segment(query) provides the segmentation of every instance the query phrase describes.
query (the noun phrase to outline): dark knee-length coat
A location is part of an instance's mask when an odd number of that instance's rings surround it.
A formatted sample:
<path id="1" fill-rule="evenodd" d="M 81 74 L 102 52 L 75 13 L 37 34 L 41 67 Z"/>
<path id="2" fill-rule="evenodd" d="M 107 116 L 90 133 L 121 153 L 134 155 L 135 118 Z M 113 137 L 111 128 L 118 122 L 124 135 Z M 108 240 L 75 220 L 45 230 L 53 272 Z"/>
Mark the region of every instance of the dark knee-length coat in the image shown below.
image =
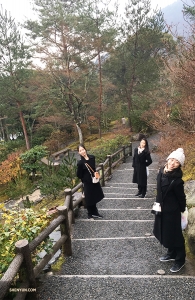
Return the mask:
<path id="1" fill-rule="evenodd" d="M 91 168 L 95 171 L 96 171 L 95 160 L 95 156 L 93 155 L 89 155 L 88 153 L 89 160 L 85 160 L 85 158 L 81 156 L 81 158 L 77 163 L 77 177 L 81 179 L 82 183 L 83 183 L 84 191 L 86 206 L 91 206 L 101 201 L 104 197 L 104 195 L 101 186 L 99 182 L 94 184 L 92 181 L 91 175 L 88 170 L 85 164 L 85 163 L 89 164 Z"/>
<path id="2" fill-rule="evenodd" d="M 153 232 L 155 236 L 165 248 L 170 248 L 179 247 L 183 246 L 184 242 L 181 226 L 181 212 L 185 212 L 186 202 L 186 197 L 184 191 L 184 183 L 182 179 L 182 172 L 180 168 L 178 168 L 171 172 L 164 174 L 164 168 L 161 168 L 157 176 L 157 194 L 156 201 L 161 203 L 162 214 L 155 216 L 154 227 Z"/>
<path id="3" fill-rule="evenodd" d="M 149 152 L 146 152 L 146 150 L 143 150 L 142 153 L 138 154 L 138 148 L 135 148 L 134 152 L 133 159 L 132 167 L 134 168 L 133 177 L 133 183 L 137 183 L 140 186 L 146 186 L 147 184 L 147 178 L 146 167 L 150 165 L 152 162 L 151 156 Z"/>

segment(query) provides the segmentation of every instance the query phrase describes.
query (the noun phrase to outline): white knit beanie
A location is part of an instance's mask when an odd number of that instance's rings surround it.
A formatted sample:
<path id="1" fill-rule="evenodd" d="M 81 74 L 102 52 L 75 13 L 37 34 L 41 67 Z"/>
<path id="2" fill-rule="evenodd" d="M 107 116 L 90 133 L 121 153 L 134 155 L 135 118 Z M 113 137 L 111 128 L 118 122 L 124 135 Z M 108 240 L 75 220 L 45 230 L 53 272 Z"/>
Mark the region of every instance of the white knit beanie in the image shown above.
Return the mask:
<path id="1" fill-rule="evenodd" d="M 169 158 L 173 158 L 177 160 L 178 160 L 182 167 L 184 164 L 185 159 L 184 150 L 182 148 L 178 148 L 178 149 L 174 151 L 168 156 L 166 160 L 171 159 Z"/>

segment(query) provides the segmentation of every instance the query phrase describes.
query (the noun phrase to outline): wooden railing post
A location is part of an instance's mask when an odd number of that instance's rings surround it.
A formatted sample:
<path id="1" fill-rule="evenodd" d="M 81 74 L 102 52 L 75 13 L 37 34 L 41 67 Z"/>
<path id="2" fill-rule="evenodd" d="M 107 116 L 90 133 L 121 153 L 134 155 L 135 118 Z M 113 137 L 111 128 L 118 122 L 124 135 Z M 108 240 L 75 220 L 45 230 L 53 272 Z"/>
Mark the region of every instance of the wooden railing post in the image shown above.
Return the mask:
<path id="1" fill-rule="evenodd" d="M 70 188 L 66 188 L 64 192 L 65 192 L 65 200 L 68 195 L 70 197 L 70 201 L 69 208 L 72 212 L 72 222 L 74 225 L 75 221 L 74 212 L 73 203 L 72 190 Z"/>
<path id="2" fill-rule="evenodd" d="M 63 246 L 62 244 L 62 254 L 65 256 L 72 256 L 72 248 L 70 232 L 68 216 L 68 211 L 66 206 L 58 206 L 57 208 L 59 215 L 63 215 L 65 216 L 65 220 L 61 223 L 60 227 L 61 231 L 61 235 L 65 234 L 68 237 L 65 242 Z"/>
<path id="3" fill-rule="evenodd" d="M 124 146 L 122 146 L 123 152 L 123 163 L 127 162 L 126 161 L 126 155 L 125 151 L 126 147 Z"/>
<path id="4" fill-rule="evenodd" d="M 107 155 L 108 161 L 109 159 L 108 163 L 109 165 L 108 176 L 111 176 L 112 174 L 112 156 L 111 155 Z"/>
<path id="5" fill-rule="evenodd" d="M 82 204 L 84 207 L 85 209 L 86 207 L 86 205 L 84 191 L 84 187 L 83 184 L 81 189 L 82 191 Z"/>
<path id="6" fill-rule="evenodd" d="M 31 257 L 31 254 L 29 246 L 28 240 L 24 239 L 22 240 L 20 240 L 15 243 L 16 252 L 18 253 L 22 253 L 24 259 L 23 262 L 24 269 L 23 269 L 25 274 L 24 275 L 24 281 L 28 281 L 29 283 L 29 288 L 31 289 L 35 289 L 36 291 L 36 282 L 33 269 L 33 265 Z M 37 295 L 36 292 L 30 292 L 28 295 L 28 299 L 37 299 Z M 24 293 L 22 293 L 23 295 L 24 297 Z"/>
<path id="7" fill-rule="evenodd" d="M 129 155 L 132 156 L 132 142 L 130 142 L 129 145 Z"/>
<path id="8" fill-rule="evenodd" d="M 104 188 L 105 185 L 105 181 L 104 172 L 104 165 L 105 164 L 101 163 L 99 165 L 101 168 L 101 176 L 102 176 L 101 180 L 101 184 Z"/>

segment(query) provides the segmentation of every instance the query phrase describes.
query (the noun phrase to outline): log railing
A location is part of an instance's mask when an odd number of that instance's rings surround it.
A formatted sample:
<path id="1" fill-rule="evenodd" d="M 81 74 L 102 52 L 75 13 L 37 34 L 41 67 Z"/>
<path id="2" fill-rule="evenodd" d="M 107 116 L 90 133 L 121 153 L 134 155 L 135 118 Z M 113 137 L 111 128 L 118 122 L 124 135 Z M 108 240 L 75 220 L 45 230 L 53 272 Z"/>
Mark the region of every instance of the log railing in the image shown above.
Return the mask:
<path id="1" fill-rule="evenodd" d="M 0 281 L 0 300 L 3 299 L 9 290 L 18 293 L 14 299 L 15 300 L 20 300 L 25 299 L 28 292 L 28 299 L 37 300 L 36 287 L 36 278 L 59 249 L 61 249 L 61 253 L 66 257 L 72 255 L 71 235 L 70 234 L 72 225 L 75 221 L 74 210 L 81 203 L 85 204 L 84 196 L 81 193 L 80 197 L 73 201 L 73 195 L 80 190 L 82 191 L 83 185 L 80 183 L 72 189 L 65 189 L 65 199 L 64 206 L 57 207 L 58 217 L 51 221 L 48 227 L 47 227 L 32 241 L 29 244 L 27 240 L 19 240 L 15 245 L 16 255 L 6 271 Z M 111 155 L 107 155 L 107 158 L 104 163 L 100 163 L 96 169 L 100 172 L 100 181 L 102 186 L 105 186 L 105 181 L 109 179 L 112 174 L 114 168 L 120 163 L 125 162 L 127 157 L 132 155 L 132 145 L 130 142 L 129 145 L 123 147 Z M 53 246 L 49 254 L 45 255 L 36 266 L 33 267 L 31 253 L 60 225 L 61 234 L 60 238 Z M 22 269 L 23 273 L 23 279 L 19 288 L 10 288 L 11 285 L 15 277 Z"/>

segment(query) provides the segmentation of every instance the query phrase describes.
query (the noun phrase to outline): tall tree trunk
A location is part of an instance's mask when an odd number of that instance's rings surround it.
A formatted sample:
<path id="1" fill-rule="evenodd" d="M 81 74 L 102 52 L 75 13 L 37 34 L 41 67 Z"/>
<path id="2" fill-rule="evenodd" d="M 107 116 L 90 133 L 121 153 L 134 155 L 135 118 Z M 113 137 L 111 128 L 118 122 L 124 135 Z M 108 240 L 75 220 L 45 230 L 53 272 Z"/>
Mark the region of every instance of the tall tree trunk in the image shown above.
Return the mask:
<path id="1" fill-rule="evenodd" d="M 132 100 L 131 95 L 128 95 L 127 99 L 128 103 L 128 123 L 130 132 L 132 131 L 132 127 L 131 116 L 131 113 L 132 103 L 131 98 Z"/>
<path id="2" fill-rule="evenodd" d="M 101 61 L 101 57 L 99 49 L 98 51 L 98 56 L 99 72 L 99 137 L 101 140 L 102 132 L 101 134 L 101 129 L 102 113 L 102 93 L 103 89 L 102 84 L 102 74 Z"/>
<path id="3" fill-rule="evenodd" d="M 17 105 L 19 109 L 19 113 L 20 119 L 22 126 L 25 139 L 26 145 L 27 150 L 31 149 L 30 148 L 30 145 L 28 136 L 26 128 L 26 126 L 22 111 L 21 110 L 21 106 L 19 102 L 17 102 Z"/>
<path id="4" fill-rule="evenodd" d="M 2 139 L 5 140 L 5 134 L 3 125 L 3 121 L 1 120 L 4 118 L 0 118 L 1 131 Z"/>
<path id="5" fill-rule="evenodd" d="M 127 88 L 126 91 L 127 102 L 128 108 L 128 122 L 130 133 L 132 130 L 132 124 L 131 117 L 132 103 L 133 87 L 134 81 L 132 77 L 132 79 L 128 90 Z"/>
<path id="6" fill-rule="evenodd" d="M 82 131 L 78 123 L 76 123 L 76 127 L 78 132 L 79 138 L 79 143 L 82 144 L 83 144 L 83 138 Z"/>

